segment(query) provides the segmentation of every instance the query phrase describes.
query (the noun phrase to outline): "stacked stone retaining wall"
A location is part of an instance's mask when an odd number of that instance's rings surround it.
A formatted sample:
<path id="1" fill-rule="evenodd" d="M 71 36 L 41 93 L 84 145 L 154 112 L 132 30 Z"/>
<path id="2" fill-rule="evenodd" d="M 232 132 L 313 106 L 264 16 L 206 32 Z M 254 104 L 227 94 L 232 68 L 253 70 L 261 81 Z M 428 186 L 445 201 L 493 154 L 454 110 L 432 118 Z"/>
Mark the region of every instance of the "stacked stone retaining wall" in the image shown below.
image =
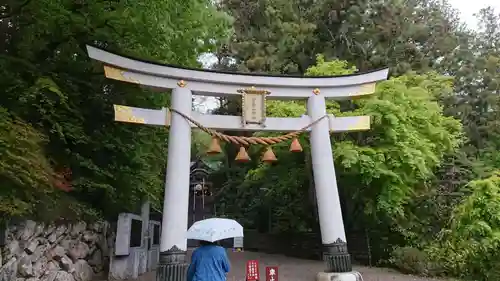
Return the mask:
<path id="1" fill-rule="evenodd" d="M 29 220 L 9 225 L 0 231 L 5 231 L 4 239 L 0 243 L 0 281 L 90 281 L 96 278 L 106 276 L 109 265 L 109 258 L 114 240 L 114 229 L 106 222 L 98 222 L 88 223 L 84 222 L 53 224 L 39 223 Z"/>

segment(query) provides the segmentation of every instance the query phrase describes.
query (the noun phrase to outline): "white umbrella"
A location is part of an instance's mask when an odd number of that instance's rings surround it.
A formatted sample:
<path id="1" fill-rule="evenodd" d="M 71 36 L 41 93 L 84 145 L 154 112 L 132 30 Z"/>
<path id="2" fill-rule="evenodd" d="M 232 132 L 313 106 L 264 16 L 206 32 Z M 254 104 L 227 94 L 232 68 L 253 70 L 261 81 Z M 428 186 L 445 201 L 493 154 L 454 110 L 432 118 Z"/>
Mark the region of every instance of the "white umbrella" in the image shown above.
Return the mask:
<path id="1" fill-rule="evenodd" d="M 235 220 L 222 218 L 211 218 L 195 222 L 187 231 L 187 239 L 200 240 L 212 242 L 229 238 L 239 237 L 243 237 L 243 227 L 237 222 Z"/>

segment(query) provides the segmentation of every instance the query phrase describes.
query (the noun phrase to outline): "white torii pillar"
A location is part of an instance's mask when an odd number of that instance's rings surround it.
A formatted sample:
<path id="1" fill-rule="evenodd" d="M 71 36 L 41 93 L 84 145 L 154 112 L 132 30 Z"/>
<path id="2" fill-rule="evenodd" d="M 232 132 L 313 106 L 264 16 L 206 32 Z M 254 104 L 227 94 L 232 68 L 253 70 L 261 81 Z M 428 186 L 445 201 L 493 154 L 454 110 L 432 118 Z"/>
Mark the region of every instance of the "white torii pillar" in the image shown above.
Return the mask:
<path id="1" fill-rule="evenodd" d="M 321 118 L 326 115 L 326 99 L 347 99 L 372 94 L 377 81 L 385 80 L 388 74 L 388 68 L 366 73 L 344 76 L 318 77 L 261 76 L 189 69 L 157 64 L 128 58 L 87 45 L 89 56 L 106 64 L 104 68 L 106 77 L 113 79 L 155 88 L 172 89 L 171 108 L 198 122 L 206 128 L 226 130 L 290 132 L 300 130 L 318 119 L 322 119 L 309 128 L 310 133 L 312 162 L 324 256 L 326 267 L 325 271 L 318 274 L 318 280 L 359 280 L 361 274 L 353 272 L 347 245 L 336 179 L 330 136 L 330 132 L 346 132 L 370 129 L 370 116 L 335 117 Z M 169 139 L 169 146 L 160 250 L 161 254 L 157 277 L 157 281 L 185 281 L 187 243 L 186 234 L 188 221 L 189 187 L 189 172 L 191 137 L 191 129 L 194 125 L 176 112 L 171 112 L 167 109 L 155 110 L 115 105 L 115 121 L 166 126 L 170 126 Z M 192 111 L 192 94 L 208 96 L 225 96 L 238 95 L 243 97 L 243 116 L 205 115 Z M 297 118 L 281 118 L 265 117 L 265 95 L 269 99 L 307 99 L 307 115 Z M 259 95 L 256 87 L 263 89 Z"/>
<path id="2" fill-rule="evenodd" d="M 157 280 L 185 280 L 187 242 L 186 233 L 188 222 L 189 192 L 191 149 L 191 127 L 190 122 L 178 114 L 174 114 L 171 118 L 171 127 L 169 133 L 167 166 L 163 210 L 160 246 L 160 265 L 170 265 L 162 270 L 157 270 Z M 192 107 L 192 94 L 190 90 L 183 88 L 176 88 L 172 90 L 171 99 L 171 106 L 180 112 L 190 114 Z M 163 118 L 165 121 L 166 115 Z"/>

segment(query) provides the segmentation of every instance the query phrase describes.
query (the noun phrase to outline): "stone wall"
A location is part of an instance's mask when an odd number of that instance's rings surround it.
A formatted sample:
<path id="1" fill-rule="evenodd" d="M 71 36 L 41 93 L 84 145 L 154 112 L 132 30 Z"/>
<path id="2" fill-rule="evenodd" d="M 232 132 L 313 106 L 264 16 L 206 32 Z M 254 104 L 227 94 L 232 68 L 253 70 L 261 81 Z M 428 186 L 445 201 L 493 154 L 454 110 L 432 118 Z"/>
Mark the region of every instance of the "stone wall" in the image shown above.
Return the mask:
<path id="1" fill-rule="evenodd" d="M 110 254 L 114 243 L 114 232 L 109 223 L 103 222 L 87 223 L 83 222 L 60 224 L 44 224 L 28 220 L 17 224 L 12 224 L 7 227 L 5 238 L 4 245 L 0 244 L 0 281 L 89 281 L 107 275 Z"/>

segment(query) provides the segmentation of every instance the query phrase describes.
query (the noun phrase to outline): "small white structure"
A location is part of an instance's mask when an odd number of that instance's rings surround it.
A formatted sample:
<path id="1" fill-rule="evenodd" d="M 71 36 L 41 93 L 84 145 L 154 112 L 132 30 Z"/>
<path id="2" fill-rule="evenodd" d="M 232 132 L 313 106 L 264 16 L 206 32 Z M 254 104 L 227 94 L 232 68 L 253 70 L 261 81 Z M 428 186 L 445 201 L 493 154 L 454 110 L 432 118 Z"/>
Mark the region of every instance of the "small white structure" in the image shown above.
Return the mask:
<path id="1" fill-rule="evenodd" d="M 157 280 L 183 280 L 185 276 L 186 234 L 188 219 L 188 210 L 191 132 L 192 127 L 201 126 L 211 129 L 232 130 L 294 132 L 310 125 L 307 129 L 310 133 L 312 161 L 322 241 L 327 276 L 336 276 L 337 280 L 358 280 L 359 273 L 352 272 L 351 260 L 347 250 L 347 244 L 339 199 L 330 138 L 330 133 L 365 130 L 370 129 L 370 116 L 340 117 L 328 116 L 326 112 L 326 99 L 348 99 L 371 94 L 375 91 L 375 82 L 387 79 L 388 69 L 379 70 L 366 73 L 343 76 L 323 77 L 301 77 L 240 74 L 189 69 L 142 61 L 111 53 L 91 46 L 87 46 L 89 56 L 94 59 L 103 62 L 106 77 L 113 79 L 141 85 L 165 89 L 172 89 L 171 110 L 165 108 L 157 110 L 115 105 L 115 121 L 164 126 L 170 126 L 169 147 L 160 249 L 161 252 Z M 209 115 L 192 112 L 192 95 L 217 96 L 240 96 L 243 101 L 243 116 Z M 274 118 L 265 116 L 265 98 L 270 99 L 307 99 L 307 115 L 300 118 Z M 324 278 L 325 274 L 319 274 L 320 278 Z"/>
<path id="2" fill-rule="evenodd" d="M 160 222 L 149 220 L 149 202 L 142 204 L 141 216 L 129 213 L 122 213 L 118 215 L 116 238 L 114 249 L 114 253 L 111 255 L 109 276 L 111 280 L 121 280 L 138 278 L 138 276 L 147 272 L 153 270 L 157 267 L 159 259 Z"/>
<path id="3" fill-rule="evenodd" d="M 234 251 L 238 252 L 243 251 L 244 244 L 244 240 L 243 237 L 235 237 L 233 240 L 233 251 Z"/>

